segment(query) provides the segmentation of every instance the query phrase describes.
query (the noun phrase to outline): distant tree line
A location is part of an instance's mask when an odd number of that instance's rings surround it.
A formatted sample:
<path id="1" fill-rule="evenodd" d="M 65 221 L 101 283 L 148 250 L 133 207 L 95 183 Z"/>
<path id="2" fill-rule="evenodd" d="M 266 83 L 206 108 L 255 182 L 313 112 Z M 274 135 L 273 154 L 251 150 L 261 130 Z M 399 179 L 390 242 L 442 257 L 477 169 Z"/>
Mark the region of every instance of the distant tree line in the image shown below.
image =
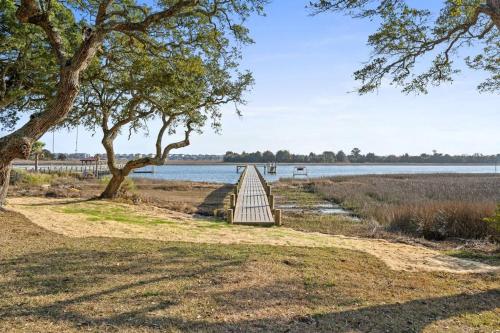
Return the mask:
<path id="1" fill-rule="evenodd" d="M 306 155 L 298 154 L 293 154 L 286 150 L 280 150 L 275 154 L 270 151 L 246 153 L 248 152 L 237 153 L 229 151 L 224 155 L 223 161 L 235 163 L 266 163 L 270 162 L 291 163 L 387 163 L 494 163 L 498 159 L 500 162 L 500 154 L 494 155 L 484 155 L 480 154 L 466 155 L 452 155 L 439 153 L 435 150 L 432 154 L 408 155 L 410 154 L 380 156 L 373 153 L 362 154 L 360 149 L 354 148 L 348 155 L 341 150 L 336 153 L 332 151 L 326 151 L 320 154 L 310 153 Z"/>
<path id="2" fill-rule="evenodd" d="M 38 141 L 35 146 L 36 150 L 32 149 L 32 153 L 29 157 L 30 160 L 40 159 L 41 160 L 50 160 L 48 161 L 57 160 L 64 161 L 68 159 L 68 158 L 67 154 L 61 153 L 52 153 L 50 150 L 42 148 L 46 145 L 43 143 Z"/>

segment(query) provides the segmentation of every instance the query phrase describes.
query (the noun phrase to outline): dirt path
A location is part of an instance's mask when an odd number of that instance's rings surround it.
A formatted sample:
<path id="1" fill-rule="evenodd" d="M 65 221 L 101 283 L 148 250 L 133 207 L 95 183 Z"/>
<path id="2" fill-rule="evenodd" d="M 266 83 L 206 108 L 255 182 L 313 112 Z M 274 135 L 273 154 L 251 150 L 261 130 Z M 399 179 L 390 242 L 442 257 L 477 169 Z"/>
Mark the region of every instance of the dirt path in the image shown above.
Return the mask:
<path id="1" fill-rule="evenodd" d="M 469 260 L 450 257 L 433 250 L 418 246 L 395 243 L 377 239 L 368 239 L 301 232 L 286 228 L 260 228 L 229 225 L 222 223 L 195 220 L 189 215 L 148 206 L 136 206 L 112 202 L 94 201 L 80 201 L 73 199 L 52 199 L 28 197 L 10 198 L 8 208 L 23 214 L 36 224 L 51 231 L 70 237 L 103 237 L 136 238 L 165 241 L 177 241 L 218 244 L 260 244 L 281 246 L 334 247 L 365 252 L 377 257 L 393 270 L 416 271 L 442 271 L 456 273 L 500 272 L 500 268 Z"/>

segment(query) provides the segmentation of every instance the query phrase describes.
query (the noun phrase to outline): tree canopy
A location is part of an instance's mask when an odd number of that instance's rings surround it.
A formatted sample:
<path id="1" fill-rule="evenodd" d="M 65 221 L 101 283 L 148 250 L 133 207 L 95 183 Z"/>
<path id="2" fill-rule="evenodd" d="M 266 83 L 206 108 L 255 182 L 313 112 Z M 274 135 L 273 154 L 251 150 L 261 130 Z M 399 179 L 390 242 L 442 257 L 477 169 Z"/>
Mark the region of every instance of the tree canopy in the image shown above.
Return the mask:
<path id="1" fill-rule="evenodd" d="M 310 2 L 310 6 L 315 14 L 326 12 L 339 12 L 358 18 L 369 19 L 380 23 L 377 31 L 368 37 L 368 43 L 373 49 L 373 53 L 366 65 L 354 73 L 354 78 L 362 83 L 357 92 L 362 94 L 375 91 L 386 78 L 391 84 L 401 87 L 404 92 L 426 93 L 429 86 L 452 81 L 454 76 L 460 71 L 455 62 L 459 51 L 475 46 L 481 50 L 478 54 L 465 56 L 465 62 L 470 68 L 488 73 L 488 78 L 477 86 L 480 92 L 500 92 L 500 0 L 443 0 L 439 13 L 428 9 L 428 4 L 411 5 L 406 0 L 318 0 Z M 419 65 L 419 60 L 430 58 L 430 66 Z"/>
<path id="2" fill-rule="evenodd" d="M 82 90 L 68 119 L 69 126 L 83 124 L 92 131 L 101 130 L 103 135 L 102 141 L 108 157 L 108 166 L 113 176 L 102 197 L 112 197 L 117 194 L 120 184 L 131 171 L 144 166 L 164 164 L 171 150 L 181 148 L 190 144 L 189 137 L 193 131 L 201 131 L 208 119 L 216 130 L 220 124 L 221 113 L 219 107 L 226 103 L 243 104 L 242 94 L 253 81 L 250 72 L 240 73 L 238 66 L 239 53 L 237 49 L 225 50 L 215 41 L 207 37 L 202 51 L 195 51 L 185 48 L 156 47 L 154 52 L 140 44 L 130 43 L 128 39 L 118 36 L 111 49 L 104 45 L 100 59 L 89 68 L 82 78 Z M 128 129 L 129 138 L 137 133 L 153 134 L 156 138 L 154 147 L 156 154 L 152 157 L 146 157 L 130 160 L 121 169 L 115 164 L 114 141 L 118 134 Z M 175 133 L 177 129 L 185 127 L 183 139 L 164 144 L 165 137 Z M 150 126 L 153 120 L 160 121 L 160 127 L 155 133 Z"/>
<path id="3" fill-rule="evenodd" d="M 60 2 L 52 0 L 0 0 L 1 25 L 0 34 L 1 41 L 0 74 L 2 78 L 0 90 L 0 121 L 11 130 L 24 112 L 30 116 L 28 121 L 9 134 L 0 138 L 0 208 L 4 201 L 11 161 L 17 158 L 27 158 L 34 143 L 44 134 L 65 120 L 79 95 L 82 84 L 81 79 L 87 68 L 98 63 L 104 49 L 113 51 L 117 37 L 126 39 L 132 44 L 154 54 L 160 52 L 167 55 L 169 50 L 185 50 L 196 56 L 203 57 L 215 48 L 206 45 L 216 45 L 221 55 L 252 41 L 244 24 L 250 13 L 261 13 L 267 0 L 161 0 L 152 4 L 130 0 L 88 0 Z"/>
<path id="4" fill-rule="evenodd" d="M 155 52 L 159 49 L 172 48 L 187 48 L 204 52 L 208 50 L 206 46 L 218 42 L 220 51 L 227 51 L 235 46 L 251 42 L 247 29 L 243 24 L 247 16 L 254 11 L 261 12 L 267 0 L 164 0 L 153 6 L 132 1 L 115 1 L 111 0 L 66 2 L 23 0 L 20 7 L 16 6 L 14 0 L 1 0 L 0 5 L 1 28 L 0 33 L 0 71 L 3 83 L 0 87 L 0 118 L 4 127 L 12 128 L 20 118 L 20 112 L 34 114 L 47 111 L 58 97 L 57 88 L 61 86 L 61 70 L 72 68 L 80 72 L 85 70 L 88 63 L 94 59 L 94 54 L 86 54 L 85 50 L 94 38 L 92 53 L 98 52 L 102 45 L 112 48 L 119 35 L 137 46 L 148 48 L 150 52 Z"/>

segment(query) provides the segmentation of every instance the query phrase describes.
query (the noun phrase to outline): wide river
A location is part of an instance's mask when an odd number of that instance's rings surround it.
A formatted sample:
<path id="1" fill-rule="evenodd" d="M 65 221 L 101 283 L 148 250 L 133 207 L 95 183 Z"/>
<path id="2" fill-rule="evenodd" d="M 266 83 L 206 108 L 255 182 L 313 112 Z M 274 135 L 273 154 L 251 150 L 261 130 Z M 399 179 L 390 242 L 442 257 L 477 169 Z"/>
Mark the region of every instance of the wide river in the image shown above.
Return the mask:
<path id="1" fill-rule="evenodd" d="M 306 165 L 309 178 L 314 178 L 330 176 L 351 175 L 384 174 L 414 174 L 437 173 L 495 173 L 495 165 Z M 133 174 L 132 177 L 139 177 L 172 180 L 182 180 L 212 182 L 225 183 L 235 183 L 239 176 L 236 172 L 236 166 L 229 164 L 220 164 L 216 165 L 168 165 L 154 168 L 155 174 Z M 293 176 L 294 165 L 278 165 L 276 175 L 265 174 L 265 177 L 270 181 L 274 181 L 280 178 L 288 178 Z M 151 170 L 149 167 L 143 170 Z M 497 170 L 500 172 L 500 165 Z M 259 168 L 262 173 L 263 168 Z"/>

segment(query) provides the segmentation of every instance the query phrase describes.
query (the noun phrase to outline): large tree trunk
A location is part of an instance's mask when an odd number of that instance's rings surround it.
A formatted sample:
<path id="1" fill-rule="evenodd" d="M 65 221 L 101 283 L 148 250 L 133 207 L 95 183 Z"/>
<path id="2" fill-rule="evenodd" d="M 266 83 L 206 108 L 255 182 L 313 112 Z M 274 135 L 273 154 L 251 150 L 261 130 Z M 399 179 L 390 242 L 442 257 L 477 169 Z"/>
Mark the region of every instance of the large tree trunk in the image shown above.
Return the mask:
<path id="1" fill-rule="evenodd" d="M 496 26 L 499 31 L 500 29 L 500 0 L 487 0 L 485 6 L 482 6 L 479 10 L 484 13 L 490 16 L 493 22 Z"/>
<path id="2" fill-rule="evenodd" d="M 66 72 L 59 84 L 58 95 L 46 111 L 30 119 L 24 126 L 12 133 L 4 137 L 0 138 L 0 169 L 9 167 L 12 161 L 17 158 L 28 159 L 29 157 L 32 145 L 35 142 L 53 126 L 65 118 L 71 109 L 78 92 L 79 72 Z M 8 187 L 8 182 L 0 180 L 0 187 Z M 3 205 L 0 200 L 0 207 Z"/>
<path id="3" fill-rule="evenodd" d="M 0 210 L 1 212 L 2 208 L 5 204 L 10 178 L 11 166 L 9 163 L 7 166 L 1 166 L 0 164 Z"/>
<path id="4" fill-rule="evenodd" d="M 103 112 L 103 129 L 104 135 L 102 141 L 102 143 L 106 151 L 107 157 L 107 164 L 112 177 L 106 187 L 104 191 L 100 194 L 100 199 L 111 199 L 117 197 L 121 185 L 125 179 L 126 174 L 124 174 L 122 170 L 116 167 L 114 149 L 113 142 L 116 137 L 117 133 L 113 133 L 107 129 L 107 124 L 108 118 L 107 113 Z"/>
<path id="5" fill-rule="evenodd" d="M 169 152 L 173 149 L 177 149 L 185 147 L 190 144 L 189 137 L 193 129 L 190 122 L 188 122 L 184 139 L 167 145 L 162 154 L 161 145 L 161 140 L 170 123 L 163 118 L 163 125 L 158 135 L 156 147 L 157 149 L 157 153 L 156 157 L 146 157 L 128 161 L 123 168 L 116 168 L 114 146 L 113 144 L 115 139 L 118 134 L 120 129 L 126 122 L 122 124 L 118 124 L 109 129 L 108 124 L 108 114 L 104 112 L 102 122 L 103 136 L 102 143 L 106 151 L 108 168 L 113 176 L 104 191 L 100 196 L 101 199 L 115 198 L 118 194 L 121 186 L 125 179 L 133 170 L 147 166 L 156 165 L 162 165 L 166 161 Z"/>
<path id="6" fill-rule="evenodd" d="M 94 56 L 101 42 L 103 37 L 102 33 L 95 33 L 82 43 L 80 48 L 71 60 L 70 60 L 61 68 L 60 75 L 60 80 L 58 84 L 57 94 L 48 106 L 45 111 L 33 117 L 23 126 L 9 135 L 0 138 L 0 170 L 10 167 L 11 162 L 16 158 L 28 159 L 31 150 L 32 144 L 55 125 L 62 121 L 65 118 L 72 108 L 79 91 L 80 73 L 86 69 L 90 61 Z M 0 188 L 8 187 L 8 182 L 4 180 L 0 179 Z M 3 205 L 0 200 L 0 207 Z"/>
<path id="7" fill-rule="evenodd" d="M 119 192 L 120 188 L 122 184 L 125 179 L 125 175 L 124 177 L 121 173 L 119 174 L 113 175 L 111 179 L 105 189 L 100 195 L 100 199 L 109 199 L 116 198 Z"/>

